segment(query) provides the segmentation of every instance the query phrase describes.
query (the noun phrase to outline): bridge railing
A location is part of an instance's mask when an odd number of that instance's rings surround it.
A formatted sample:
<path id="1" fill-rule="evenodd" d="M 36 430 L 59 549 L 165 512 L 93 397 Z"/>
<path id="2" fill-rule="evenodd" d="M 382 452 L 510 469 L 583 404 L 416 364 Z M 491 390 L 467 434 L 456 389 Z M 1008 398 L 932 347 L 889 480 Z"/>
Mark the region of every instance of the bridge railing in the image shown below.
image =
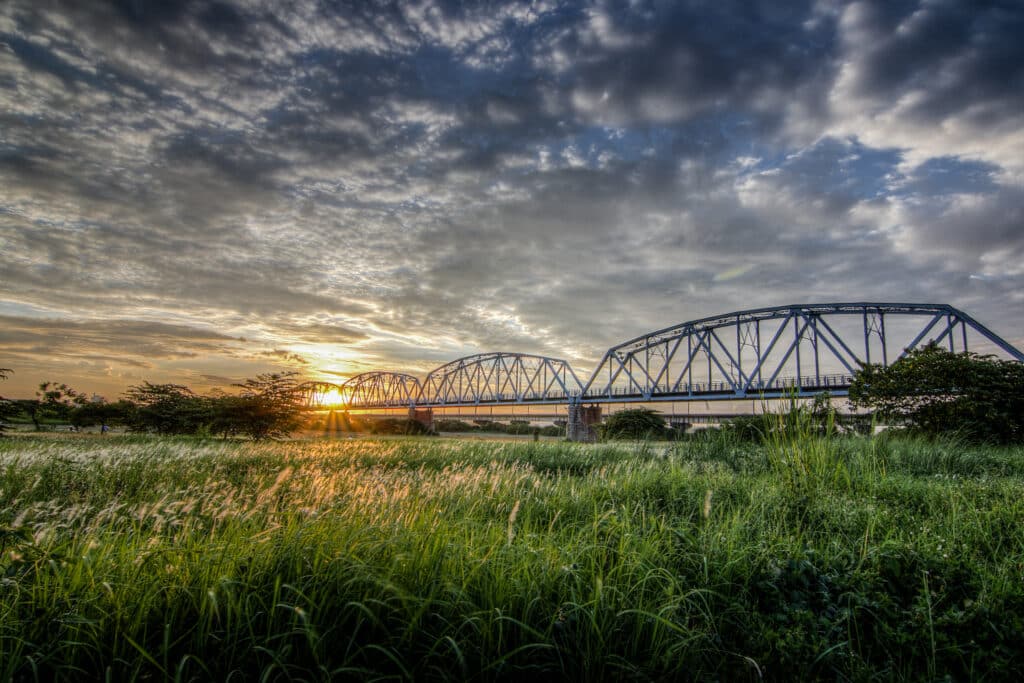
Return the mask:
<path id="1" fill-rule="evenodd" d="M 797 390 L 811 390 L 818 391 L 829 390 L 845 392 L 853 382 L 853 376 L 848 374 L 826 374 L 828 375 L 776 378 L 773 382 L 755 381 L 738 392 L 733 383 L 721 380 L 702 383 L 682 384 L 677 387 L 677 391 L 647 394 L 625 386 L 613 386 L 604 393 L 587 393 L 582 396 L 582 400 L 594 400 L 604 398 L 646 396 L 700 396 L 710 394 L 728 394 L 740 397 L 755 397 L 762 393 L 769 392 Z"/>

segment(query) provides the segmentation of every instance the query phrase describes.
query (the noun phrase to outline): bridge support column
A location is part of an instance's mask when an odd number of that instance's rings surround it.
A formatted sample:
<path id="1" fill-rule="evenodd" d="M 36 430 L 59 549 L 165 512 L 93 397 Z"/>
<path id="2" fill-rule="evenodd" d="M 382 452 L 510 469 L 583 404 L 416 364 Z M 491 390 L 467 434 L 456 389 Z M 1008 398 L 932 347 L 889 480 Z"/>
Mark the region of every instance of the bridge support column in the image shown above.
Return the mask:
<path id="1" fill-rule="evenodd" d="M 586 407 L 576 403 L 570 403 L 568 407 L 568 419 L 566 429 L 566 436 L 568 440 L 576 442 L 586 442 L 591 443 L 597 441 L 597 433 L 596 426 L 601 420 L 601 406 L 593 405 Z"/>
<path id="2" fill-rule="evenodd" d="M 421 424 L 429 430 L 432 431 L 434 426 L 433 419 L 433 412 L 432 408 L 422 408 L 410 407 L 409 409 L 408 418 Z"/>

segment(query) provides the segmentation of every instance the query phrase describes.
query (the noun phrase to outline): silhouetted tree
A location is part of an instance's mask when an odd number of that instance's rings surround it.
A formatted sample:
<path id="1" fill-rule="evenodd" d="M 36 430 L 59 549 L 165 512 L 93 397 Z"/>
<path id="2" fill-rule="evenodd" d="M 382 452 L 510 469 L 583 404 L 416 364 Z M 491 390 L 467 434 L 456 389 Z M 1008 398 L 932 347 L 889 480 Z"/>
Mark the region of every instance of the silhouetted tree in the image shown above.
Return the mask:
<path id="1" fill-rule="evenodd" d="M 63 383 L 48 381 L 40 384 L 36 394 L 38 405 L 32 405 L 27 401 L 22 403 L 23 408 L 30 416 L 36 429 L 40 428 L 42 420 L 54 420 L 64 422 L 69 420 L 71 412 L 77 407 L 84 405 L 87 401 L 85 396 Z"/>
<path id="2" fill-rule="evenodd" d="M 210 419 L 205 400 L 195 394 L 186 386 L 174 384 L 152 384 L 144 381 L 143 385 L 131 386 L 124 396 L 133 406 L 126 419 L 127 426 L 133 431 L 142 431 L 165 435 L 174 434 L 194 434 Z"/>
<path id="3" fill-rule="evenodd" d="M 132 403 L 125 400 L 114 402 L 104 401 L 89 401 L 73 409 L 69 417 L 71 423 L 77 427 L 83 427 L 99 425 L 107 425 L 126 424 L 135 407 Z"/>
<path id="4" fill-rule="evenodd" d="M 41 401 L 37 399 L 18 399 L 13 401 L 19 413 L 28 417 L 31 421 L 35 430 L 39 431 L 41 427 L 42 407 Z"/>
<path id="5" fill-rule="evenodd" d="M 4 435 L 3 434 L 6 426 L 5 421 L 19 412 L 17 406 L 16 402 L 4 398 L 0 395 L 0 436 Z M 0 380 L 6 380 L 13 370 L 6 368 L 0 368 Z"/>
<path id="6" fill-rule="evenodd" d="M 236 386 L 242 389 L 237 397 L 222 397 L 216 401 L 216 424 L 222 429 L 244 434 L 256 440 L 288 436 L 302 424 L 302 406 L 295 372 L 261 374 Z"/>

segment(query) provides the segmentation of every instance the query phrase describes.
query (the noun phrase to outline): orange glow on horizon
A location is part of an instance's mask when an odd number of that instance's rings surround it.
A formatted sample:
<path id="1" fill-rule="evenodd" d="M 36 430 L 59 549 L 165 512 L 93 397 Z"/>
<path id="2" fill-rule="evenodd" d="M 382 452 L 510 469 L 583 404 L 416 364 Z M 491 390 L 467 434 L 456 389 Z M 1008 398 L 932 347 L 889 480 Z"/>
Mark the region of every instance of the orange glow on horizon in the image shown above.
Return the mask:
<path id="1" fill-rule="evenodd" d="M 338 389 L 333 389 L 333 388 L 319 396 L 319 405 L 326 407 L 337 407 L 343 405 L 345 402 L 341 394 Z"/>

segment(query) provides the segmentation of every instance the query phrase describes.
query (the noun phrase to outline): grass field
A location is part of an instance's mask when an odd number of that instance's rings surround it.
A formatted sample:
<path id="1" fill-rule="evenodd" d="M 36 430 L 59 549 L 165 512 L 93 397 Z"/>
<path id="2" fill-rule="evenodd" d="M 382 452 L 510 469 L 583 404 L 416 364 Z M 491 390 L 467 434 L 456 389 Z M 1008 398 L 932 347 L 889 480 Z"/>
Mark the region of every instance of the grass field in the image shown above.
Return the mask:
<path id="1" fill-rule="evenodd" d="M 265 680 L 383 679 L 567 680 L 808 680 L 1019 680 L 1024 671 L 1024 451 L 875 437 L 822 438 L 804 432 L 751 445 L 719 435 L 676 444 L 627 443 L 614 445 L 413 439 L 249 443 L 116 436 L 0 438 L 0 680 L 98 679 Z"/>

